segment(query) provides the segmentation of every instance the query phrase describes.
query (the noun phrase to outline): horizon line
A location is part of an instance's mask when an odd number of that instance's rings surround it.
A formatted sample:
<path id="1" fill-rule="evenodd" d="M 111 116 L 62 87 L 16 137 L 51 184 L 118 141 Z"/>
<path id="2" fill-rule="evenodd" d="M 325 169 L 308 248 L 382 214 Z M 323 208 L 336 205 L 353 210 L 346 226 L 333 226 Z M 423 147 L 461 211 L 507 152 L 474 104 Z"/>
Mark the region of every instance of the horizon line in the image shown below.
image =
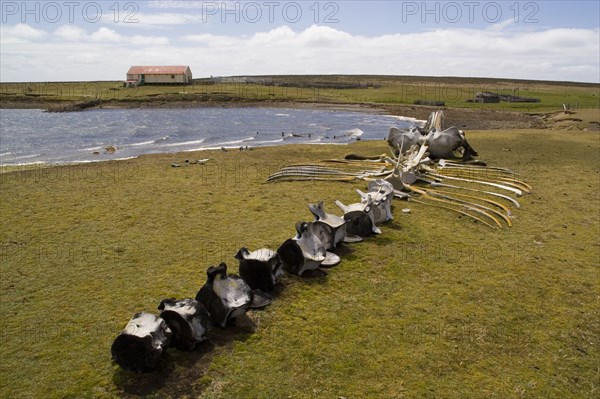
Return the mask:
<path id="1" fill-rule="evenodd" d="M 545 80 L 521 78 L 496 77 L 476 76 L 461 76 L 445 75 L 441 76 L 431 75 L 404 75 L 382 74 L 351 74 L 330 73 L 326 74 L 253 74 L 231 75 L 214 75 L 202 77 L 195 77 L 191 80 L 196 80 L 222 78 L 261 77 L 328 77 L 341 77 L 345 76 L 350 77 L 369 77 L 373 78 L 380 77 L 411 78 L 455 79 L 480 80 L 519 82 L 532 82 L 562 84 L 595 85 L 600 85 L 600 80 L 595 82 L 587 81 L 553 80 Z M 0 84 L 15 84 L 38 83 L 83 83 L 106 82 L 121 82 L 125 79 L 103 80 L 76 80 L 38 81 L 2 81 L 0 78 Z"/>

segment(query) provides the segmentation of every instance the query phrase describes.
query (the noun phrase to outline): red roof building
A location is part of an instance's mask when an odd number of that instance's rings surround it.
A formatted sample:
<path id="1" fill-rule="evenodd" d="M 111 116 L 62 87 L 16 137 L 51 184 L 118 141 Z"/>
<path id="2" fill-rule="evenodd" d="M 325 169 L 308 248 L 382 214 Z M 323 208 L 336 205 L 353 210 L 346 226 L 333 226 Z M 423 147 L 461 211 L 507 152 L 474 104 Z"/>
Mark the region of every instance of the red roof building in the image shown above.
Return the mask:
<path id="1" fill-rule="evenodd" d="M 148 84 L 189 84 L 192 80 L 192 73 L 189 66 L 131 66 L 127 73 L 126 81 L 136 81 L 139 85 Z"/>

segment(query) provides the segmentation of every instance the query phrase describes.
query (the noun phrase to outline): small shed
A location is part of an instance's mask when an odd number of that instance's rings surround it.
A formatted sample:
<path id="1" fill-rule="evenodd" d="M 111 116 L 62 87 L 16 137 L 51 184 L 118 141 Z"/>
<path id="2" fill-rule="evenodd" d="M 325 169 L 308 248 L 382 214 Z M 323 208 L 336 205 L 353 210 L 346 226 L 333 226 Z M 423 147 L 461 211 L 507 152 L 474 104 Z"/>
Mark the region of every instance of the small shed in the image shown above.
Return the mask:
<path id="1" fill-rule="evenodd" d="M 486 92 L 480 92 L 475 95 L 475 97 L 474 101 L 480 103 L 499 103 L 500 101 L 500 95 L 496 93 Z"/>
<path id="2" fill-rule="evenodd" d="M 126 81 L 130 82 L 133 81 L 137 82 L 137 85 L 152 84 L 190 84 L 192 80 L 192 73 L 189 66 L 131 66 L 127 73 Z"/>

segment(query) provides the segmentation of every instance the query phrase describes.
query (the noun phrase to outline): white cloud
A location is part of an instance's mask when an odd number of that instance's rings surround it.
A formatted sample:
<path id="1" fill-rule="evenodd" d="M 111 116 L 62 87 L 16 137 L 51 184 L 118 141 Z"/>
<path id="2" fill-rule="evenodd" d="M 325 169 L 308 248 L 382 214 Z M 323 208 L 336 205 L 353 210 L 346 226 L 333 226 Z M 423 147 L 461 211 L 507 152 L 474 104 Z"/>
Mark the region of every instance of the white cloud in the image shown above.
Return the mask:
<path id="1" fill-rule="evenodd" d="M 54 43 L 55 46 L 60 46 L 60 41 L 71 42 L 87 43 L 91 42 L 101 44 L 141 45 L 146 46 L 150 45 L 159 46 L 168 45 L 169 41 L 167 37 L 146 36 L 140 35 L 127 36 L 119 33 L 116 30 L 105 27 L 101 27 L 89 35 L 85 30 L 73 25 L 64 25 L 55 30 L 54 34 L 56 39 L 60 39 L 58 43 Z"/>
<path id="2" fill-rule="evenodd" d="M 36 29 L 27 24 L 22 23 L 12 26 L 0 26 L 0 33 L 3 43 L 10 42 L 24 42 L 33 41 L 44 38 L 47 34 L 44 30 Z"/>
<path id="3" fill-rule="evenodd" d="M 271 30 L 267 32 L 259 32 L 251 36 L 249 40 L 250 44 L 253 44 L 257 46 L 264 45 L 285 44 L 287 43 L 292 44 L 297 40 L 298 34 L 293 31 L 290 27 L 286 26 L 282 26 Z M 245 38 L 247 40 L 249 39 Z"/>
<path id="4" fill-rule="evenodd" d="M 310 46 L 327 46 L 346 45 L 356 38 L 361 39 L 358 37 L 354 37 L 348 33 L 340 31 L 330 27 L 324 26 L 313 25 L 302 32 L 297 36 L 299 41 L 305 45 Z"/>
<path id="5" fill-rule="evenodd" d="M 90 40 L 96 42 L 100 43 L 113 42 L 121 42 L 126 41 L 124 37 L 116 33 L 116 31 L 105 27 L 102 27 L 90 35 Z"/>
<path id="6" fill-rule="evenodd" d="M 77 41 L 83 39 L 86 35 L 85 30 L 74 25 L 64 25 L 55 30 L 54 34 L 63 40 L 68 41 Z"/>
<path id="7" fill-rule="evenodd" d="M 526 32 L 518 32 L 507 29 L 442 29 L 417 33 L 370 36 L 355 35 L 329 27 L 314 25 L 299 32 L 285 26 L 247 36 L 234 36 L 207 34 L 185 35 L 172 39 L 162 36 L 125 35 L 124 31 L 103 27 L 89 34 L 80 30 L 61 27 L 54 32 L 53 39 L 44 44 L 33 41 L 23 45 L 2 42 L 2 79 L 6 81 L 28 80 L 31 75 L 41 80 L 121 80 L 129 66 L 136 64 L 177 64 L 190 65 L 195 77 L 255 74 L 375 74 L 498 77 L 551 80 L 598 81 L 600 42 L 598 29 L 550 29 Z M 28 57 L 28 63 L 22 64 L 24 55 Z M 65 58 L 71 63 L 65 67 Z M 27 69 L 36 69 L 35 74 Z"/>
<path id="8" fill-rule="evenodd" d="M 493 24 L 490 25 L 487 29 L 491 31 L 501 31 L 506 29 L 504 28 L 510 27 L 515 25 L 515 21 L 514 18 L 510 18 L 501 22 Z"/>

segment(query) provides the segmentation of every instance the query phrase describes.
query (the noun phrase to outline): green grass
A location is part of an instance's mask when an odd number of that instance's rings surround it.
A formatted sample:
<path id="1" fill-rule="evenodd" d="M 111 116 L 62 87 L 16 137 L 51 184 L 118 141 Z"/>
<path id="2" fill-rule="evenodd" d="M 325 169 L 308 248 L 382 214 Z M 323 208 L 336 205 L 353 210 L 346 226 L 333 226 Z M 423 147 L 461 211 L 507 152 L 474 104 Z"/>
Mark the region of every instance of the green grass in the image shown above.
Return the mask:
<path id="1" fill-rule="evenodd" d="M 407 76 L 359 76 L 333 75 L 329 76 L 278 76 L 272 77 L 274 83 L 292 84 L 296 87 L 271 86 L 241 83 L 227 83 L 207 84 L 209 80 L 199 79 L 191 86 L 143 86 L 127 89 L 122 88 L 121 82 L 59 82 L 37 83 L 0 83 L 0 100 L 4 103 L 49 103 L 64 101 L 82 101 L 99 98 L 118 104 L 137 103 L 190 102 L 271 101 L 296 101 L 348 103 L 411 104 L 416 100 L 443 101 L 450 107 L 463 107 L 534 112 L 561 109 L 564 103 L 574 108 L 599 108 L 600 85 L 587 83 L 512 80 L 500 79 L 415 77 Z M 541 98 L 541 103 L 509 103 L 489 104 L 467 103 L 479 90 L 530 97 Z M 340 84 L 355 83 L 370 84 L 375 87 L 351 89 L 335 89 L 321 88 L 325 84 Z"/>
<path id="2" fill-rule="evenodd" d="M 295 221 L 309 218 L 307 203 L 324 199 L 327 210 L 335 212 L 334 199 L 347 203 L 358 200 L 353 188 L 363 188 L 363 183 L 264 183 L 267 176 L 281 165 L 294 161 L 340 157 L 349 152 L 377 154 L 386 151 L 384 142 L 362 142 L 349 146 L 288 146 L 238 151 L 153 155 L 127 161 L 33 169 L 0 174 L 1 312 L 3 316 L 0 355 L 0 398 L 110 398 L 115 397 L 292 398 L 589 398 L 598 396 L 599 262 L 599 142 L 597 133 L 527 130 L 468 132 L 470 143 L 488 163 L 520 171 L 535 189 L 523 197 L 512 229 L 491 229 L 447 211 L 394 200 L 394 221 L 382 227 L 383 235 L 347 247 L 342 263 L 320 279 L 284 278 L 285 289 L 270 308 L 249 314 L 254 327 L 244 325 L 232 331 L 214 331 L 209 342 L 189 354 L 170 349 L 156 371 L 146 376 L 124 372 L 110 361 L 110 344 L 136 311 L 155 311 L 160 299 L 192 297 L 204 282 L 206 267 L 224 260 L 236 271 L 234 255 L 240 246 L 275 248 L 293 234 Z M 171 169 L 170 162 L 209 157 L 210 163 Z"/>

